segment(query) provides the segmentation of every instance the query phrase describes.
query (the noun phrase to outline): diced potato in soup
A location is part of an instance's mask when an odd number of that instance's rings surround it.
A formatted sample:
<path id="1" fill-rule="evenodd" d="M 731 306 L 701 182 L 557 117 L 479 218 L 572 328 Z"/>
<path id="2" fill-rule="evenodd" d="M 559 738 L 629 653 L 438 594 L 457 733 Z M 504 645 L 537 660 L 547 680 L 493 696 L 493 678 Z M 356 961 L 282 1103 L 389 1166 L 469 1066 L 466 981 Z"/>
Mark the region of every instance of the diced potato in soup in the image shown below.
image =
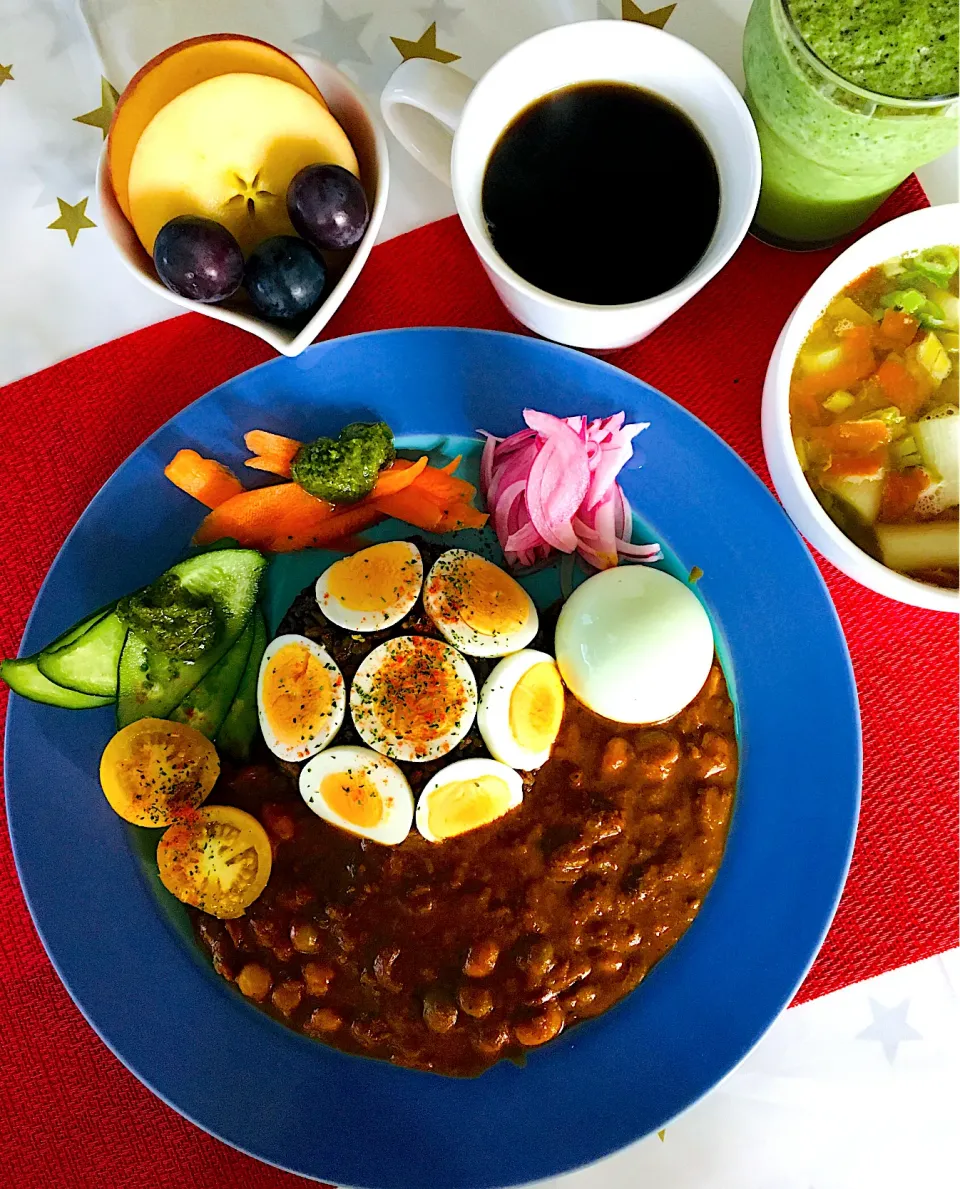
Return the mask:
<path id="1" fill-rule="evenodd" d="M 960 251 L 955 246 L 941 245 L 889 260 L 865 273 L 837 295 L 811 329 L 798 355 L 791 380 L 790 399 L 792 433 L 798 459 L 812 490 L 830 517 L 848 537 L 883 564 L 932 584 L 957 588 L 960 559 L 960 407 L 958 377 Z"/>

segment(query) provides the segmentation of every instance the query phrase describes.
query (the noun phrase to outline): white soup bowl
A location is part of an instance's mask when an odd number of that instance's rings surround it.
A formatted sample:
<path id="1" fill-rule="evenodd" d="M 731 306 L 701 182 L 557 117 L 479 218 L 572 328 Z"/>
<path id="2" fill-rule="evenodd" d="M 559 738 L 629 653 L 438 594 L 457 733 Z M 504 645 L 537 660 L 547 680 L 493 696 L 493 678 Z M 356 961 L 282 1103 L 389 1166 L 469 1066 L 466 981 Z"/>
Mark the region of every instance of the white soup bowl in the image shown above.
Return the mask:
<path id="1" fill-rule="evenodd" d="M 832 520 L 817 500 L 800 465 L 792 437 L 789 404 L 790 379 L 797 355 L 812 326 L 837 294 L 869 269 L 890 258 L 941 244 L 957 244 L 960 227 L 960 204 L 951 204 L 917 210 L 880 226 L 851 245 L 815 281 L 786 322 L 775 347 L 766 374 L 762 406 L 762 430 L 764 450 L 773 483 L 786 512 L 809 543 L 849 578 L 878 593 L 911 606 L 950 612 L 960 612 L 960 592 L 938 587 L 889 569 L 855 545 Z"/>

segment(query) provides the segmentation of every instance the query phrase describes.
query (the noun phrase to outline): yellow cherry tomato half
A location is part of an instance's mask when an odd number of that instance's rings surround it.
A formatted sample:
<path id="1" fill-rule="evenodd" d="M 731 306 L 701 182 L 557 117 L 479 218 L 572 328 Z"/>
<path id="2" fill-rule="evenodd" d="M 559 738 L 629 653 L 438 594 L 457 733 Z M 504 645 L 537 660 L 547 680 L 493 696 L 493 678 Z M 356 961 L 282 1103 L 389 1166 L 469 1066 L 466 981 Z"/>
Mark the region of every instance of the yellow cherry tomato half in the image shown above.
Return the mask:
<path id="1" fill-rule="evenodd" d="M 261 824 L 249 814 L 233 806 L 211 805 L 199 810 L 171 826 L 163 835 L 158 846 L 157 856 L 160 878 L 167 890 L 179 900 L 221 919 L 238 918 L 259 897 L 270 877 L 272 854 L 269 838 Z"/>
<path id="2" fill-rule="evenodd" d="M 101 786 L 110 805 L 119 816 L 136 825 L 151 827 L 169 826 L 181 813 L 198 808 L 211 792 L 221 770 L 215 746 L 196 729 L 185 724 L 153 718 L 145 718 L 130 724 L 114 735 L 103 752 L 100 765 Z"/>

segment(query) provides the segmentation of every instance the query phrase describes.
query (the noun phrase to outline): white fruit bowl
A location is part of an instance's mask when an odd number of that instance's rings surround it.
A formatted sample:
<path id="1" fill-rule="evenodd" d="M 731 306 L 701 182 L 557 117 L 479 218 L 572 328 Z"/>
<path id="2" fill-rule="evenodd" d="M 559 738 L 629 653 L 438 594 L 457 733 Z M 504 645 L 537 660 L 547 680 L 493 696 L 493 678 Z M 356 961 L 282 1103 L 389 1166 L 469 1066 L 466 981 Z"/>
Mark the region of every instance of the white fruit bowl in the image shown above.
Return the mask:
<path id="1" fill-rule="evenodd" d="M 789 386 L 794 363 L 808 332 L 834 297 L 865 271 L 894 256 L 942 244 L 956 244 L 960 220 L 960 204 L 950 204 L 915 211 L 880 226 L 851 245 L 819 277 L 798 304 L 782 330 L 768 366 L 763 393 L 762 428 L 764 451 L 775 489 L 787 513 L 809 543 L 846 575 L 875 592 L 911 606 L 957 613 L 960 609 L 960 592 L 927 584 L 885 567 L 854 544 L 829 517 L 816 498 L 801 469 L 792 438 L 789 407 Z"/>
<path id="2" fill-rule="evenodd" d="M 309 54 L 291 55 L 318 86 L 328 106 L 351 141 L 360 165 L 360 176 L 370 204 L 370 221 L 362 239 L 351 253 L 325 253 L 330 274 L 336 280 L 312 318 L 296 331 L 264 320 L 255 313 L 244 297 L 221 304 L 198 303 L 174 293 L 159 281 L 154 265 L 118 204 L 110 183 L 105 145 L 98 164 L 97 185 L 101 221 L 128 269 L 147 287 L 184 309 L 195 311 L 253 333 L 283 355 L 297 356 L 313 341 L 335 313 L 356 280 L 374 245 L 385 211 L 390 176 L 386 140 L 378 118 L 354 84 L 336 68 Z"/>

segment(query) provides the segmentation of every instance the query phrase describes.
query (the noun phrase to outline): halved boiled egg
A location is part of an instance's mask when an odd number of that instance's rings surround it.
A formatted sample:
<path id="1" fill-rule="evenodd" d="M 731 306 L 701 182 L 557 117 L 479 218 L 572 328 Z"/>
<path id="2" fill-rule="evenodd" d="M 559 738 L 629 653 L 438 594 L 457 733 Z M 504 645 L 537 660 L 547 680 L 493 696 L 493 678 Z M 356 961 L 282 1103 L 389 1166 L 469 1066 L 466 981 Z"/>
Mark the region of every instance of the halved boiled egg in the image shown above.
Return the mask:
<path id="1" fill-rule="evenodd" d="M 424 838 L 432 842 L 440 842 L 489 824 L 519 805 L 523 799 L 522 778 L 514 769 L 492 759 L 476 758 L 454 762 L 435 774 L 425 786 L 418 800 L 416 811 L 416 827 Z"/>
<path id="2" fill-rule="evenodd" d="M 424 762 L 445 755 L 460 742 L 474 722 L 477 704 L 476 680 L 468 661 L 455 649 L 439 640 L 418 636 L 402 636 L 387 641 L 370 652 L 357 670 L 350 693 L 351 714 L 358 733 L 371 748 L 392 758 L 412 762 Z"/>
<path id="3" fill-rule="evenodd" d="M 264 739 L 271 751 L 279 758 L 290 761 L 304 760 L 322 750 L 335 736 L 343 721 L 346 704 L 345 686 L 339 668 L 323 646 L 301 635 L 287 634 L 276 637 L 265 650 L 258 675 L 257 696 L 259 722 Z"/>
<path id="4" fill-rule="evenodd" d="M 564 707 L 564 689 L 555 661 L 547 654 L 536 650 L 524 649 L 502 659 L 489 675 L 481 691 L 477 718 L 478 726 L 486 746 L 495 759 L 514 768 L 531 770 L 541 767 L 547 760 L 560 728 Z"/>
<path id="5" fill-rule="evenodd" d="M 445 638 L 466 654 L 480 656 L 502 656 L 525 647 L 538 632 L 538 615 L 533 601 L 521 585 L 502 569 L 476 553 L 454 548 L 442 554 L 431 568 L 424 589 L 424 605 L 427 612 Z"/>
<path id="6" fill-rule="evenodd" d="M 372 546 L 337 561 L 321 575 L 316 584 L 316 601 L 328 620 L 350 631 L 370 632 L 387 628 L 399 622 L 414 607 L 423 583 L 423 564 L 419 549 L 409 542 L 389 541 Z"/>
<path id="7" fill-rule="evenodd" d="M 399 845 L 409 834 L 414 814 L 414 798 L 406 777 L 396 764 L 371 750 L 352 746 L 329 748 L 312 759 L 300 771 L 299 787 L 302 798 L 312 811 L 327 822 L 348 832 L 387 845 Z"/>

